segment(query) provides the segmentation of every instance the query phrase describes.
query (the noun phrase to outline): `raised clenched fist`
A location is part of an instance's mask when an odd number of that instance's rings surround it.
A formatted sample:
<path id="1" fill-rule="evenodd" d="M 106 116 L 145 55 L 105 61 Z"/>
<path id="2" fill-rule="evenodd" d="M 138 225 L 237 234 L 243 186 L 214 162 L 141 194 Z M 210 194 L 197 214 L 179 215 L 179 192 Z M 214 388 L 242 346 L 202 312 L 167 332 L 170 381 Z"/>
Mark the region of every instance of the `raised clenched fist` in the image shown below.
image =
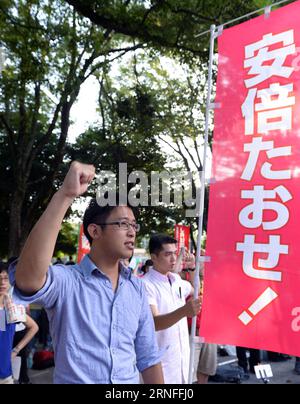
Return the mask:
<path id="1" fill-rule="evenodd" d="M 64 195 L 69 198 L 73 198 L 73 199 L 82 195 L 87 191 L 89 185 L 95 177 L 95 167 L 92 165 L 88 165 L 80 163 L 75 161 L 72 164 L 60 190 Z"/>
<path id="2" fill-rule="evenodd" d="M 196 262 L 194 254 L 191 253 L 187 250 L 189 249 L 185 249 L 184 257 L 183 258 L 183 262 L 184 268 L 188 268 L 193 269 L 196 267 Z"/>

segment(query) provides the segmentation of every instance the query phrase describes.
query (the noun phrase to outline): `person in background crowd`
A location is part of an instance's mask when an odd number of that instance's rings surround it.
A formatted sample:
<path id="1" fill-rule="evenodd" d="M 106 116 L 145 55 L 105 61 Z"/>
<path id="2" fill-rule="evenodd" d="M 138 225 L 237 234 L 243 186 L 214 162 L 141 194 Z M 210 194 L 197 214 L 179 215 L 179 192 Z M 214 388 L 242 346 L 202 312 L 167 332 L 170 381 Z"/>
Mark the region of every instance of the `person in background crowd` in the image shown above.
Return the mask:
<path id="1" fill-rule="evenodd" d="M 141 277 L 145 275 L 149 272 L 150 268 L 154 267 L 153 266 L 153 264 L 152 260 L 147 260 L 143 266 L 142 267 L 140 271 L 140 275 Z"/>
<path id="2" fill-rule="evenodd" d="M 31 384 L 28 374 L 28 354 L 29 354 L 28 350 L 29 344 L 22 349 L 21 350 L 18 355 L 21 359 L 21 363 L 20 374 L 18 382 L 20 384 Z M 26 328 L 24 324 L 20 323 L 21 324 L 16 324 L 16 328 L 13 343 L 13 347 L 16 348 L 25 336 L 26 334 Z M 28 309 L 25 311 L 27 312 L 27 316 L 30 314 Z M 31 343 L 33 340 L 32 338 Z"/>
<path id="3" fill-rule="evenodd" d="M 12 360 L 21 353 L 38 331 L 38 326 L 27 314 L 25 325 L 26 331 L 15 347 L 13 349 L 13 343 L 15 332 L 16 324 L 8 324 L 5 306 L 5 300 L 9 293 L 10 285 L 7 266 L 1 262 L 0 267 L 0 348 L 0 384 L 13 384 L 12 365 Z"/>
<path id="4" fill-rule="evenodd" d="M 261 358 L 260 351 L 256 349 L 250 349 L 242 347 L 236 347 L 237 356 L 238 360 L 238 365 L 242 368 L 243 368 L 245 375 L 249 375 L 249 370 L 251 373 L 255 373 L 255 366 L 259 365 L 260 361 L 261 363 Z M 247 358 L 247 350 L 250 354 L 249 358 Z"/>
<path id="5" fill-rule="evenodd" d="M 153 314 L 159 347 L 166 350 L 162 360 L 163 371 L 166 384 L 186 384 L 188 380 L 190 350 L 189 349 L 189 335 L 187 321 L 187 317 L 193 317 L 199 313 L 201 305 L 199 299 L 191 299 L 187 304 L 185 299 L 193 294 L 193 289 L 190 283 L 182 280 L 178 274 L 173 273 L 177 259 L 177 250 L 176 246 L 177 242 L 174 238 L 164 235 L 156 235 L 151 237 L 149 245 L 149 249 L 153 263 L 153 267 L 149 271 L 142 279 L 145 285 L 148 295 L 148 300 Z"/>
<path id="6" fill-rule="evenodd" d="M 35 336 L 26 347 L 21 350 L 18 356 L 20 356 L 21 360 L 20 376 L 18 380 L 19 384 L 31 384 L 28 374 L 28 358 L 29 352 L 31 348 L 35 343 Z M 14 349 L 25 336 L 27 331 L 25 325 L 22 323 L 16 325 L 15 332 L 13 344 Z M 17 263 L 19 257 L 15 256 L 8 259 L 7 263 L 7 267 L 14 263 Z M 38 324 L 35 318 L 30 315 L 30 310 L 28 306 L 26 310 L 28 316 Z M 38 327 L 39 329 L 39 324 Z"/>
<path id="7" fill-rule="evenodd" d="M 289 355 L 284 354 L 270 351 L 267 351 L 268 360 L 272 362 L 284 362 L 291 359 L 293 358 Z"/>
<path id="8" fill-rule="evenodd" d="M 51 346 L 51 342 L 50 327 L 48 317 L 45 309 L 43 308 L 42 307 L 38 321 L 39 327 L 40 329 L 38 341 L 41 346 L 43 350 L 49 349 Z"/>
<path id="9" fill-rule="evenodd" d="M 53 265 L 63 265 L 63 262 L 61 258 L 57 258 L 54 263 Z"/>
<path id="10" fill-rule="evenodd" d="M 298 375 L 300 375 L 300 357 L 296 357 L 294 372 Z"/>
<path id="11" fill-rule="evenodd" d="M 65 265 L 69 266 L 70 265 L 76 265 L 76 263 L 74 261 L 72 256 L 69 256 L 69 261 L 67 261 Z"/>

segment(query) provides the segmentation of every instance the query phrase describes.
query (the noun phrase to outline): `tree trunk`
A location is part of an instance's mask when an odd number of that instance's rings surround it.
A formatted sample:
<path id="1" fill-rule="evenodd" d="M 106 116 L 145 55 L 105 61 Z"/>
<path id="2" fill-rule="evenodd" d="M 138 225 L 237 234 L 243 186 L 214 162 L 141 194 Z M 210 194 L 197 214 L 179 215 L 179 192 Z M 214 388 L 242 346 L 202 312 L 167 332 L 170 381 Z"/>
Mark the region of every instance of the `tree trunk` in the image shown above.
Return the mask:
<path id="1" fill-rule="evenodd" d="M 9 249 L 8 254 L 9 258 L 12 257 L 19 256 L 23 245 L 24 236 L 21 231 L 22 227 L 21 225 L 22 215 L 22 209 L 24 198 L 24 192 L 18 189 L 13 193 L 10 207 L 9 220 Z"/>

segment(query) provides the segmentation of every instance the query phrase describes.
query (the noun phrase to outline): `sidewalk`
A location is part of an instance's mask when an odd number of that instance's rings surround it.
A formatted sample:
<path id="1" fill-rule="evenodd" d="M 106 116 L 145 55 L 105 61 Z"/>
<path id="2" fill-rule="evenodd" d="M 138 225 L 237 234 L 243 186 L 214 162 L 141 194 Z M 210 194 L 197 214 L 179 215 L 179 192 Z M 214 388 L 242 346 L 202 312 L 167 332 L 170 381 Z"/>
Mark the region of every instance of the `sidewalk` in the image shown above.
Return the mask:
<path id="1" fill-rule="evenodd" d="M 270 384 L 300 384 L 300 375 L 296 375 L 293 370 L 295 363 L 295 358 L 282 362 L 267 362 L 271 365 L 274 376 L 270 381 Z M 52 384 L 53 368 L 40 371 L 29 370 L 30 378 L 33 384 Z M 262 381 L 256 379 L 255 375 L 251 374 L 249 380 L 242 382 L 242 384 L 263 384 Z M 228 356 L 229 357 L 219 357 L 219 364 L 229 361 L 233 360 L 236 358 Z M 217 385 L 222 383 L 209 383 Z"/>
<path id="2" fill-rule="evenodd" d="M 272 370 L 273 374 L 273 378 L 270 379 L 270 384 L 300 384 L 300 375 L 298 375 L 294 372 L 295 362 L 295 358 L 282 362 L 269 362 L 263 361 L 262 364 L 267 364 L 271 365 Z M 242 382 L 242 384 L 262 384 L 264 383 L 256 378 L 255 374 L 250 373 L 250 378 Z M 219 366 L 222 366 L 222 363 L 230 361 L 233 361 L 237 358 L 230 356 L 226 357 L 219 357 L 218 360 Z M 212 384 L 220 384 L 218 383 L 209 383 Z"/>

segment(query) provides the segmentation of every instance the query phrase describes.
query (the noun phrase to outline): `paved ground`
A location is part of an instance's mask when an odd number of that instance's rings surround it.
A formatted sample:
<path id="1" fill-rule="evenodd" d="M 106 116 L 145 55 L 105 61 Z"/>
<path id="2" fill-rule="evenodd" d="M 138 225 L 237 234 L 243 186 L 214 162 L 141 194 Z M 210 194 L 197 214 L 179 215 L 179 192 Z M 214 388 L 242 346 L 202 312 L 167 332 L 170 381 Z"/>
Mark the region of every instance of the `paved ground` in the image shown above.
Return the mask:
<path id="1" fill-rule="evenodd" d="M 283 362 L 263 362 L 263 364 L 270 364 L 272 369 L 273 374 L 273 378 L 270 378 L 270 384 L 300 384 L 300 375 L 298 375 L 294 372 L 295 360 L 294 358 Z M 263 382 L 257 379 L 255 375 L 250 373 L 250 379 L 242 382 L 244 384 L 263 384 Z M 234 360 L 234 357 L 223 357 L 219 359 L 219 363 L 226 361 Z"/>
<path id="2" fill-rule="evenodd" d="M 32 383 L 33 384 L 53 384 L 53 369 L 54 368 L 40 371 L 29 370 L 29 376 Z"/>
<path id="3" fill-rule="evenodd" d="M 285 362 L 273 363 L 268 362 L 271 365 L 274 376 L 270 381 L 270 384 L 300 384 L 300 375 L 296 375 L 293 370 L 295 363 L 295 359 L 292 359 Z M 53 369 L 48 369 L 43 371 L 38 371 L 30 370 L 30 377 L 33 384 L 52 384 Z M 243 382 L 243 384 L 263 384 L 262 381 L 256 379 L 255 375 L 251 374 L 249 380 Z M 219 357 L 219 364 L 230 361 L 234 361 L 235 357 Z"/>

